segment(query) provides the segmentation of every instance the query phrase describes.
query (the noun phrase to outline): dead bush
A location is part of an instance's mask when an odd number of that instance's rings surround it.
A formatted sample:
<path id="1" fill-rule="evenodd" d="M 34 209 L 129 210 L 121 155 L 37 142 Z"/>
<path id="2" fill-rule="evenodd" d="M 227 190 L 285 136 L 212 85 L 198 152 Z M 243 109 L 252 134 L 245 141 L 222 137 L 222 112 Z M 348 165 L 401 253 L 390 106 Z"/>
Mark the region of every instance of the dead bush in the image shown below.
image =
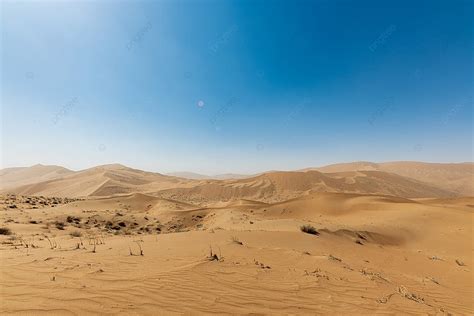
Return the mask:
<path id="1" fill-rule="evenodd" d="M 0 227 L 0 235 L 12 235 L 12 233 L 11 229 L 10 229 L 6 227 Z"/>
<path id="2" fill-rule="evenodd" d="M 70 236 L 73 237 L 82 237 L 82 233 L 79 231 L 74 231 L 70 233 Z"/>
<path id="3" fill-rule="evenodd" d="M 59 230 L 64 230 L 66 225 L 65 224 L 64 222 L 60 222 L 58 221 L 54 223 L 56 228 Z"/>
<path id="4" fill-rule="evenodd" d="M 300 227 L 300 229 L 302 232 L 314 235 L 319 235 L 319 232 L 312 226 L 307 224 Z"/>

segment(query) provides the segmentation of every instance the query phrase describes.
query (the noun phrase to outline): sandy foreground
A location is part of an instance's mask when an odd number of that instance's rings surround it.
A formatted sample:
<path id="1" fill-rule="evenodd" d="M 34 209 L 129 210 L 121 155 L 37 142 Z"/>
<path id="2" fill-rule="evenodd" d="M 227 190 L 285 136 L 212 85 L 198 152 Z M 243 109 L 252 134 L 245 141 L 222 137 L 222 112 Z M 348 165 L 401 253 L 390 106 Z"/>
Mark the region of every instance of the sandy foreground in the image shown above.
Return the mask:
<path id="1" fill-rule="evenodd" d="M 413 200 L 383 196 L 336 193 L 316 193 L 287 201 L 271 204 L 242 200 L 198 208 L 188 204 L 141 194 L 84 200 L 19 196 L 2 196 L 0 226 L 11 229 L 10 235 L 0 235 L 0 314 L 7 314 L 174 314 L 216 313 L 228 314 L 473 314 L 473 220 L 474 198 L 430 199 Z M 314 225 L 319 235 L 300 232 L 300 225 Z"/>

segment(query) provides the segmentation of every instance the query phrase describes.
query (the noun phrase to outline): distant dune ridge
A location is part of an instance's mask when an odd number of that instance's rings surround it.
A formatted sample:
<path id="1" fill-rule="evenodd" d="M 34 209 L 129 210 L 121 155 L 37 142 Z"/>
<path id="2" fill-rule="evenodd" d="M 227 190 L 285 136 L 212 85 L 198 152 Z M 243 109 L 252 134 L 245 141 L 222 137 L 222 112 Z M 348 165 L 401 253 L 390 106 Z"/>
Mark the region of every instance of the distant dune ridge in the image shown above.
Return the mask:
<path id="1" fill-rule="evenodd" d="M 206 179 L 215 179 L 219 180 L 234 179 L 239 179 L 251 177 L 249 175 L 237 174 L 227 173 L 229 174 L 222 174 L 211 176 L 196 173 L 192 172 L 174 172 L 172 173 L 166 173 L 166 175 L 184 178 L 189 179 L 199 180 Z"/>
<path id="2" fill-rule="evenodd" d="M 70 170 L 63 167 L 51 165 L 49 166 L 38 164 L 33 166 L 29 167 L 8 168 L 0 170 L 0 189 L 2 189 L 14 187 L 46 181 L 53 179 L 57 179 L 75 172 Z"/>
<path id="3" fill-rule="evenodd" d="M 267 202 L 274 202 L 297 197 L 314 192 L 338 192 L 368 194 L 379 194 L 410 198 L 440 198 L 473 195 L 473 180 L 474 170 L 473 163 L 444 164 L 436 163 L 407 162 L 374 163 L 368 162 L 354 162 L 289 172 L 274 171 L 244 178 L 220 180 L 192 173 L 174 173 L 174 176 L 134 169 L 118 164 L 99 166 L 77 172 L 58 166 L 49 166 L 37 165 L 25 168 L 9 168 L 0 171 L 0 189 L 5 193 L 68 197 L 97 197 L 136 193 L 142 193 L 169 198 L 177 198 L 181 200 L 202 199 L 213 201 L 219 200 L 250 199 Z"/>
<path id="4" fill-rule="evenodd" d="M 458 163 L 430 163 L 407 161 L 401 161 L 399 162 L 373 163 L 371 162 L 359 162 L 335 164 L 319 168 L 311 168 L 305 170 L 317 170 L 323 172 L 338 172 L 364 170 L 380 171 L 392 173 L 417 180 L 434 185 L 445 190 L 450 191 L 462 196 L 474 196 L 474 165 L 472 162 Z"/>

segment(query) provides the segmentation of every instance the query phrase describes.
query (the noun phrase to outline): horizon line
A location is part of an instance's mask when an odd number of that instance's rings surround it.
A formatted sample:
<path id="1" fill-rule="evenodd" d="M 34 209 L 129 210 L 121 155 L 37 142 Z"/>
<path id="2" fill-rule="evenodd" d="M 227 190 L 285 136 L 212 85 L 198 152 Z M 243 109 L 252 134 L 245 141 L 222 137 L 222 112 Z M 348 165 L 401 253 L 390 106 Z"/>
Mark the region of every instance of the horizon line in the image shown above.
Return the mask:
<path id="1" fill-rule="evenodd" d="M 33 165 L 23 166 L 13 166 L 0 168 L 0 172 L 8 169 L 23 168 L 31 168 L 37 166 L 51 167 L 52 166 L 64 168 L 70 171 L 79 172 L 99 167 L 103 167 L 116 165 L 131 169 L 154 173 L 157 173 L 165 175 L 171 175 L 175 173 L 190 173 L 201 176 L 209 177 L 211 178 L 226 175 L 253 176 L 273 172 L 301 172 L 310 171 L 310 169 L 314 169 L 323 168 L 336 165 L 356 163 L 378 164 L 395 163 L 412 163 L 435 164 L 474 164 L 474 161 L 446 162 L 431 161 L 411 160 L 400 160 L 378 161 L 355 160 L 355 161 L 338 162 L 316 166 L 311 166 L 295 169 L 271 169 L 252 173 L 226 172 L 213 174 L 203 173 L 188 170 L 168 171 L 158 171 L 147 169 L 138 168 L 130 165 L 126 165 L 118 162 L 94 165 L 84 168 L 70 168 L 60 164 L 48 164 L 38 163 Z"/>

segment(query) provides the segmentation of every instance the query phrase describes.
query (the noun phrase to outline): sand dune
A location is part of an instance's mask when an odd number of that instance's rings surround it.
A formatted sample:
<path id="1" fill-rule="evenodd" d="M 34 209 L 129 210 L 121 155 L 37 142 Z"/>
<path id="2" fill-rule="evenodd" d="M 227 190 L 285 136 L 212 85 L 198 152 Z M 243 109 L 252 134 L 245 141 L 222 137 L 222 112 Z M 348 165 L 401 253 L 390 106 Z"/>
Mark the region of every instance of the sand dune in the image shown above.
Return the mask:
<path id="1" fill-rule="evenodd" d="M 130 168 L 120 165 L 106 165 L 92 168 L 81 171 L 70 173 L 60 178 L 7 189 L 6 192 L 27 195 L 61 196 L 67 197 L 107 196 L 111 195 L 158 190 L 178 186 L 185 186 L 190 181 L 188 180 L 163 175 L 158 173 L 152 173 Z"/>
<path id="2" fill-rule="evenodd" d="M 474 163 L 429 163 L 419 162 L 401 161 L 399 162 L 376 163 L 368 162 L 360 162 L 336 164 L 318 168 L 313 168 L 310 170 L 317 170 L 323 172 L 366 171 L 380 171 L 393 173 L 434 185 L 445 190 L 457 193 L 462 196 L 474 196 Z"/>
<path id="3" fill-rule="evenodd" d="M 227 180 L 191 180 L 138 170 L 119 165 L 105 165 L 77 172 L 68 173 L 62 177 L 6 189 L 3 193 L 68 197 L 96 197 L 135 193 L 143 193 L 168 198 L 196 203 L 249 199 L 267 202 L 281 201 L 301 196 L 313 192 L 345 192 L 392 195 L 411 198 L 432 197 L 446 197 L 455 196 L 456 192 L 448 191 L 427 183 L 394 174 L 378 171 L 348 171 L 333 173 L 324 173 L 316 171 L 296 172 L 269 172 L 251 178 Z"/>
<path id="4" fill-rule="evenodd" d="M 184 199 L 192 201 L 211 200 L 209 201 L 241 199 L 249 199 L 267 202 L 281 201 L 301 196 L 313 192 L 347 192 L 377 194 L 383 194 L 406 197 L 445 197 L 454 196 L 454 193 L 414 180 L 393 174 L 381 172 L 370 171 L 335 173 L 323 173 L 314 171 L 306 172 L 275 172 L 263 174 L 257 177 L 237 180 L 217 181 L 208 181 L 189 187 L 177 187 L 159 192 L 157 194 L 177 199 Z"/>
<path id="5" fill-rule="evenodd" d="M 59 166 L 47 166 L 39 164 L 31 167 L 27 167 L 9 168 L 0 170 L 0 190 L 8 188 L 16 187 L 29 184 L 41 182 L 50 180 L 60 178 L 66 175 L 73 173 L 73 171 L 67 169 Z"/>
<path id="6" fill-rule="evenodd" d="M 206 175 L 196 173 L 192 172 L 187 172 L 183 171 L 185 172 L 178 172 L 168 173 L 165 175 L 176 177 L 188 179 L 197 180 L 207 179 L 211 179 L 211 177 Z"/>
<path id="7" fill-rule="evenodd" d="M 251 175 L 233 174 L 232 173 L 226 174 L 221 174 L 210 176 L 196 173 L 192 172 L 174 172 L 172 173 L 167 173 L 166 175 L 178 177 L 182 178 L 195 180 L 212 179 L 220 180 L 235 179 L 240 179 L 252 177 Z"/>
<path id="8" fill-rule="evenodd" d="M 411 199 L 389 196 L 337 193 L 313 193 L 283 202 L 265 203 L 248 200 L 222 201 L 205 207 L 144 194 L 134 193 L 120 196 L 75 200 L 14 196 L 4 196 L 0 221 L 15 234 L 0 237 L 2 263 L 0 271 L 0 313 L 59 314 L 119 314 L 190 313 L 334 314 L 470 314 L 473 308 L 472 275 L 472 246 L 465 240 L 471 240 L 473 214 L 466 209 L 474 203 L 474 198 L 452 199 Z M 298 229 L 303 224 L 313 225 L 320 235 L 305 234 Z"/>

